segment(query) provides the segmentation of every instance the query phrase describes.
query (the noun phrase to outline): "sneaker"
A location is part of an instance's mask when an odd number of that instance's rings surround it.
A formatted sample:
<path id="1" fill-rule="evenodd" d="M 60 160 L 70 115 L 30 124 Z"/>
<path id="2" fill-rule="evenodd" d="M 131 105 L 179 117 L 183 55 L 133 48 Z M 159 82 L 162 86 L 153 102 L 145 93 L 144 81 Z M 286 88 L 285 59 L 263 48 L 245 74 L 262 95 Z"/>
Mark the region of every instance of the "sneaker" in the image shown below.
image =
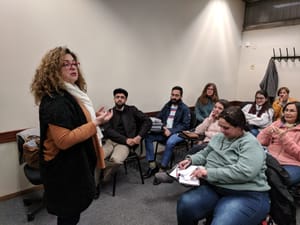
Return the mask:
<path id="1" fill-rule="evenodd" d="M 154 175 L 156 180 L 161 183 L 173 183 L 174 179 L 169 176 L 166 172 L 159 172 Z"/>

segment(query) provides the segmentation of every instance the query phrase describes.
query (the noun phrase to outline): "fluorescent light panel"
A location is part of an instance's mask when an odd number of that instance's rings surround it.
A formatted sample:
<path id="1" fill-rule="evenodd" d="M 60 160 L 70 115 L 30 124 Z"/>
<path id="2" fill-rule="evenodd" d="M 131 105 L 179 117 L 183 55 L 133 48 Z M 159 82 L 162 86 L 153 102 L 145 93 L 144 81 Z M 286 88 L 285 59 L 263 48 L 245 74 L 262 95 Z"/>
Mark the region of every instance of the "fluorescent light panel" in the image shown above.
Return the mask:
<path id="1" fill-rule="evenodd" d="M 293 6 L 300 5 L 300 3 L 298 0 L 297 2 L 293 2 L 280 4 L 277 4 L 272 7 L 276 8 L 280 8 L 289 7 Z"/>

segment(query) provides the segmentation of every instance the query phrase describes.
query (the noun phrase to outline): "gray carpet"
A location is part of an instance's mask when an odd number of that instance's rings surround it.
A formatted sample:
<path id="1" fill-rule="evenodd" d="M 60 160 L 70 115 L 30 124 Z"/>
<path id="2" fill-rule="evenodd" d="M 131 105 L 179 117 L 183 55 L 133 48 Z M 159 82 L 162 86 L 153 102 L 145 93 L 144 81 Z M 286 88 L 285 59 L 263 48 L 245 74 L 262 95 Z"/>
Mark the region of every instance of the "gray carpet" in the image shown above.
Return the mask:
<path id="1" fill-rule="evenodd" d="M 161 184 L 157 186 L 152 185 L 153 178 L 146 179 L 144 186 L 141 182 L 138 171 L 132 167 L 128 167 L 128 175 L 126 175 L 122 166 L 118 173 L 116 196 L 112 197 L 112 181 L 103 187 L 99 199 L 95 200 L 87 210 L 82 213 L 81 219 L 79 225 L 176 225 L 176 201 L 181 194 L 188 189 L 176 183 L 168 184 Z M 27 222 L 26 209 L 23 204 L 24 195 L 10 200 L 0 202 L 0 225 L 56 225 L 56 217 L 47 213 L 45 208 L 37 214 L 33 222 Z M 27 196 L 41 195 L 41 192 L 35 192 Z M 144 169 L 146 168 L 145 160 L 142 160 Z M 300 215 L 299 210 L 297 210 L 297 219 Z M 203 224 L 201 220 L 198 225 Z M 296 225 L 300 225 L 299 221 Z"/>
<path id="2" fill-rule="evenodd" d="M 90 207 L 82 213 L 81 219 L 79 225 L 98 225 L 100 224 L 107 225 L 172 225 L 177 224 L 176 219 L 176 200 L 181 193 L 188 189 L 176 183 L 170 184 L 163 184 L 156 186 L 152 185 L 153 178 L 146 179 L 144 186 L 141 182 L 138 171 L 134 168 L 128 167 L 128 175 L 125 175 L 124 169 L 121 167 L 118 174 L 116 193 L 115 197 L 112 196 L 112 182 L 103 186 L 99 199 L 94 200 Z M 56 217 L 48 214 L 45 209 L 41 211 L 37 214 L 33 222 L 27 222 L 26 211 L 22 200 L 24 196 L 1 202 L 0 203 L 0 225 L 22 225 L 20 224 L 52 225 L 56 224 Z M 41 192 L 29 194 L 32 195 L 41 195 Z"/>

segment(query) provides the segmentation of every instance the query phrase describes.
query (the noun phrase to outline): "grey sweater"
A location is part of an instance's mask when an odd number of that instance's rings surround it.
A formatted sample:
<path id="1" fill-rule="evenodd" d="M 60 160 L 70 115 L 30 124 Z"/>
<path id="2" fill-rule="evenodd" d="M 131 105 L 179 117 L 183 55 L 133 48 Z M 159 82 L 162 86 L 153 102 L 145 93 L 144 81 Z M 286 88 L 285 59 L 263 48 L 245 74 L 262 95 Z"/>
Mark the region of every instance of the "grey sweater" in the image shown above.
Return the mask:
<path id="1" fill-rule="evenodd" d="M 228 140 L 221 132 L 213 137 L 206 148 L 193 155 L 189 155 L 193 165 L 203 165 L 207 170 L 207 177 L 206 179 L 210 184 L 234 190 L 263 191 L 270 190 L 265 173 L 266 166 L 265 161 L 266 155 L 262 147 L 254 136 L 248 132 L 245 132 L 240 138 Z"/>

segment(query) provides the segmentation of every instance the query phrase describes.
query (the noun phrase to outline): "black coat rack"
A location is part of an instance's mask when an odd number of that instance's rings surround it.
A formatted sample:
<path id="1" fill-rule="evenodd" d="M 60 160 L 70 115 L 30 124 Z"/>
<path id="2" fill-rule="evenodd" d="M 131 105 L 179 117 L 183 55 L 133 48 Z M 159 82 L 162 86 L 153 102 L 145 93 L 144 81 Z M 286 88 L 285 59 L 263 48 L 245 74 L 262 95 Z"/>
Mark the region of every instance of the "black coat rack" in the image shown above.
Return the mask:
<path id="1" fill-rule="evenodd" d="M 273 50 L 273 55 L 272 59 L 277 60 L 280 62 L 281 60 L 285 60 L 287 62 L 289 60 L 291 60 L 293 63 L 297 58 L 300 62 L 300 56 L 297 56 L 296 53 L 295 47 L 293 47 L 293 55 L 289 55 L 288 48 L 286 48 L 286 55 L 283 55 L 280 47 L 279 50 L 279 56 L 276 56 L 274 47 Z"/>

